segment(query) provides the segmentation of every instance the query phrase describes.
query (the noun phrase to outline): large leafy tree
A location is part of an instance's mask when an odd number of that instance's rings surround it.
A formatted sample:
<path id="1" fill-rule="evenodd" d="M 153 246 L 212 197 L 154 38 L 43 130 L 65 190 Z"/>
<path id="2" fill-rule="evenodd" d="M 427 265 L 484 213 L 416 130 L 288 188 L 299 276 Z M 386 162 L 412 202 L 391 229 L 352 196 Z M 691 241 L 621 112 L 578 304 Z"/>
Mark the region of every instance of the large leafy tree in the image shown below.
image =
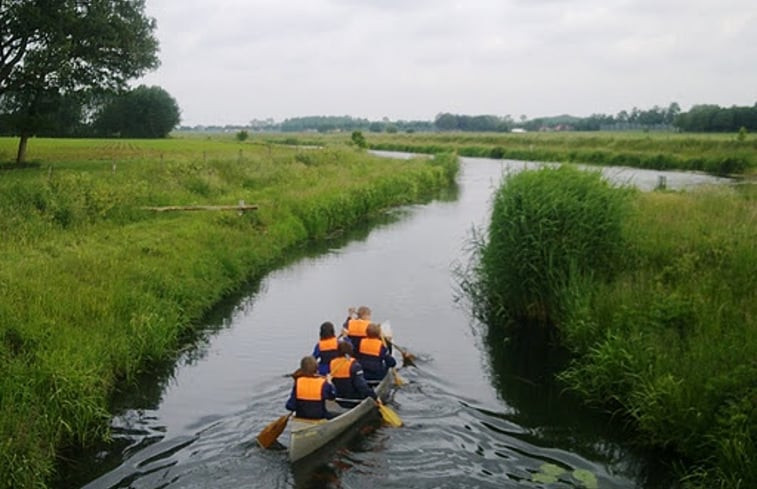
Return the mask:
<path id="1" fill-rule="evenodd" d="M 158 42 L 154 35 L 156 21 L 145 14 L 145 0 L 0 0 L 0 108 L 6 115 L 7 123 L 20 138 L 17 162 L 23 162 L 28 138 L 43 130 L 52 115 L 61 109 L 61 102 L 87 98 L 99 94 L 117 91 L 126 87 L 126 82 L 158 66 Z"/>
<path id="2" fill-rule="evenodd" d="M 180 111 L 176 100 L 163 88 L 155 86 L 149 87 L 142 85 L 129 92 L 116 96 L 104 106 L 94 122 L 94 129 L 97 134 L 107 136 L 116 136 L 134 138 L 164 138 L 180 121 Z"/>

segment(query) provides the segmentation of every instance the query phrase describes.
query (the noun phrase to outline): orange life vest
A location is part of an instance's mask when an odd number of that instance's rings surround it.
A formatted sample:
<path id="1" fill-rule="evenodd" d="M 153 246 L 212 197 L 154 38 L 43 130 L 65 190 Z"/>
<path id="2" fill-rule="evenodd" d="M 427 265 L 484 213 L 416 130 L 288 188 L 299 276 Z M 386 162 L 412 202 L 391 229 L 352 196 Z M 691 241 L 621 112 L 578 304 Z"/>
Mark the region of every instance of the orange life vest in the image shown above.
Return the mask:
<path id="1" fill-rule="evenodd" d="M 334 359 L 330 363 L 330 372 L 333 378 L 337 379 L 342 378 L 350 378 L 350 370 L 353 363 L 356 359 L 352 358 L 339 357 Z"/>
<path id="2" fill-rule="evenodd" d="M 331 338 L 323 339 L 319 341 L 319 348 L 320 352 L 335 351 L 338 349 L 338 341 L 336 337 Z"/>
<path id="3" fill-rule="evenodd" d="M 380 339 L 376 338 L 363 338 L 360 343 L 359 350 L 360 354 L 378 357 L 380 356 L 383 343 Z"/>
<path id="4" fill-rule="evenodd" d="M 323 400 L 322 390 L 326 379 L 322 377 L 310 377 L 304 376 L 298 378 L 296 382 L 296 399 L 304 401 L 319 401 Z"/>
<path id="5" fill-rule="evenodd" d="M 348 336 L 362 338 L 367 336 L 367 329 L 370 322 L 369 320 L 359 319 L 351 319 L 348 323 Z"/>

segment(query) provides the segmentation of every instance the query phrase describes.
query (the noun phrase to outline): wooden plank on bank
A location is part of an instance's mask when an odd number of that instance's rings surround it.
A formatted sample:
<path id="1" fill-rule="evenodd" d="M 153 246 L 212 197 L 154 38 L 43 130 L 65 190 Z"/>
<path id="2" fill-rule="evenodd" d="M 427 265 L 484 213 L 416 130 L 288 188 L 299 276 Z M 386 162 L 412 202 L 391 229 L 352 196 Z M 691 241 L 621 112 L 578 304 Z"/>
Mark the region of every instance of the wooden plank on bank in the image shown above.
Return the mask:
<path id="1" fill-rule="evenodd" d="M 241 212 L 251 210 L 257 210 L 259 205 L 251 204 L 242 204 L 240 205 L 194 205 L 174 206 L 142 207 L 140 209 L 158 212 L 187 211 L 239 211 Z"/>

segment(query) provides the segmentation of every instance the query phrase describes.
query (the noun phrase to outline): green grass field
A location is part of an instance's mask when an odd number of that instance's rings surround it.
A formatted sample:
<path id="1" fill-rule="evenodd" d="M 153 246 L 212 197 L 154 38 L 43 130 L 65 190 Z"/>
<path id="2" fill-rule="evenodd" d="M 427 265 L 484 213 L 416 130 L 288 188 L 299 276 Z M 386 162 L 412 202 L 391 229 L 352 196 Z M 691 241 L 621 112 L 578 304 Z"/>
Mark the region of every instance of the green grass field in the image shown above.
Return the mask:
<path id="1" fill-rule="evenodd" d="M 343 146 L 306 150 L 262 143 L 192 138 L 154 141 L 31 139 L 28 147 L 29 168 L 0 167 L 0 370 L 0 488 L 46 487 L 54 471 L 56 453 L 63 447 L 85 445 L 106 435 L 108 398 L 117 385 L 131 380 L 154 362 L 174 355 L 188 331 L 214 304 L 252 278 L 267 272 L 294 246 L 307 240 L 322 238 L 389 207 L 421 199 L 450 184 L 458 166 L 453 156 L 405 161 L 378 158 Z M 235 212 L 191 212 L 157 213 L 142 209 L 146 206 L 187 205 L 233 205 L 243 200 L 260 208 L 242 215 Z M 17 140 L 0 138 L 0 161 L 12 159 Z"/>
<path id="2" fill-rule="evenodd" d="M 749 135 L 741 142 L 736 134 L 645 133 L 633 132 L 564 132 L 516 134 L 508 133 L 477 133 L 457 132 L 394 134 L 363 132 L 370 148 L 377 149 L 429 153 L 448 152 L 453 151 L 462 156 L 471 156 L 532 161 L 547 161 L 626 166 L 654 169 L 696 170 L 716 174 L 754 174 L 757 170 L 757 136 Z M 311 144 L 319 142 L 346 141 L 350 134 L 332 134 L 328 135 L 308 134 L 268 136 L 269 140 L 282 141 L 287 139 L 291 141 L 306 140 Z"/>

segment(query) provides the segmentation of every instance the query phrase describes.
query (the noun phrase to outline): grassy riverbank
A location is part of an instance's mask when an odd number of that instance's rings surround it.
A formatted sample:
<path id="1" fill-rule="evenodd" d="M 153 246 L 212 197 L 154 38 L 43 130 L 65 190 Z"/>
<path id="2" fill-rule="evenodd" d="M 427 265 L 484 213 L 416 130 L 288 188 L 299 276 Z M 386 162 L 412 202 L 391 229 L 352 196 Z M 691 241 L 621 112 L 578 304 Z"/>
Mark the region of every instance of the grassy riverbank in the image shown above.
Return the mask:
<path id="1" fill-rule="evenodd" d="M 636 428 L 639 443 L 677 453 L 685 462 L 686 483 L 692 487 L 747 488 L 757 483 L 757 362 L 757 191 L 754 185 L 705 189 L 689 193 L 642 193 L 608 189 L 605 184 L 568 171 L 547 169 L 513 175 L 498 193 L 492 222 L 473 290 L 487 304 L 483 312 L 493 324 L 506 317 L 523 324 L 548 324 L 555 328 L 552 337 L 572 352 L 573 362 L 559 375 L 565 385 L 581 394 L 587 402 L 604 407 Z M 516 254 L 511 247 L 528 242 L 529 254 Z M 519 328 L 511 323 L 509 334 L 517 334 Z M 574 200 L 580 194 L 582 206 Z"/>
<path id="2" fill-rule="evenodd" d="M 0 169 L 0 325 L 0 488 L 45 487 L 54 467 L 56 453 L 61 447 L 88 443 L 106 434 L 108 398 L 116 387 L 181 347 L 182 338 L 213 304 L 251 278 L 265 273 L 292 247 L 307 240 L 324 237 L 388 207 L 424 198 L 450 182 L 457 169 L 456 159 L 445 155 L 432 162 L 425 160 L 401 161 L 376 158 L 350 149 L 301 150 L 253 143 L 202 140 L 126 141 L 31 140 L 28 157 L 33 164 L 24 169 Z M 154 213 L 141 207 L 173 205 L 232 205 L 241 200 L 261 206 L 240 216 L 235 212 L 192 212 Z M 0 138 L 0 159 L 9 160 L 17 141 Z"/>
<path id="3" fill-rule="evenodd" d="M 630 133 L 594 132 L 588 133 L 570 132 L 566 133 L 529 133 L 525 134 L 495 133 L 457 133 L 365 134 L 369 146 L 374 149 L 429 153 L 448 152 L 453 151 L 462 156 L 467 156 L 535 161 L 570 162 L 603 165 L 625 166 L 663 170 L 694 170 L 717 174 L 746 174 L 757 172 L 757 137 L 749 134 L 742 142 L 733 134 L 717 135 L 662 133 Z"/>

